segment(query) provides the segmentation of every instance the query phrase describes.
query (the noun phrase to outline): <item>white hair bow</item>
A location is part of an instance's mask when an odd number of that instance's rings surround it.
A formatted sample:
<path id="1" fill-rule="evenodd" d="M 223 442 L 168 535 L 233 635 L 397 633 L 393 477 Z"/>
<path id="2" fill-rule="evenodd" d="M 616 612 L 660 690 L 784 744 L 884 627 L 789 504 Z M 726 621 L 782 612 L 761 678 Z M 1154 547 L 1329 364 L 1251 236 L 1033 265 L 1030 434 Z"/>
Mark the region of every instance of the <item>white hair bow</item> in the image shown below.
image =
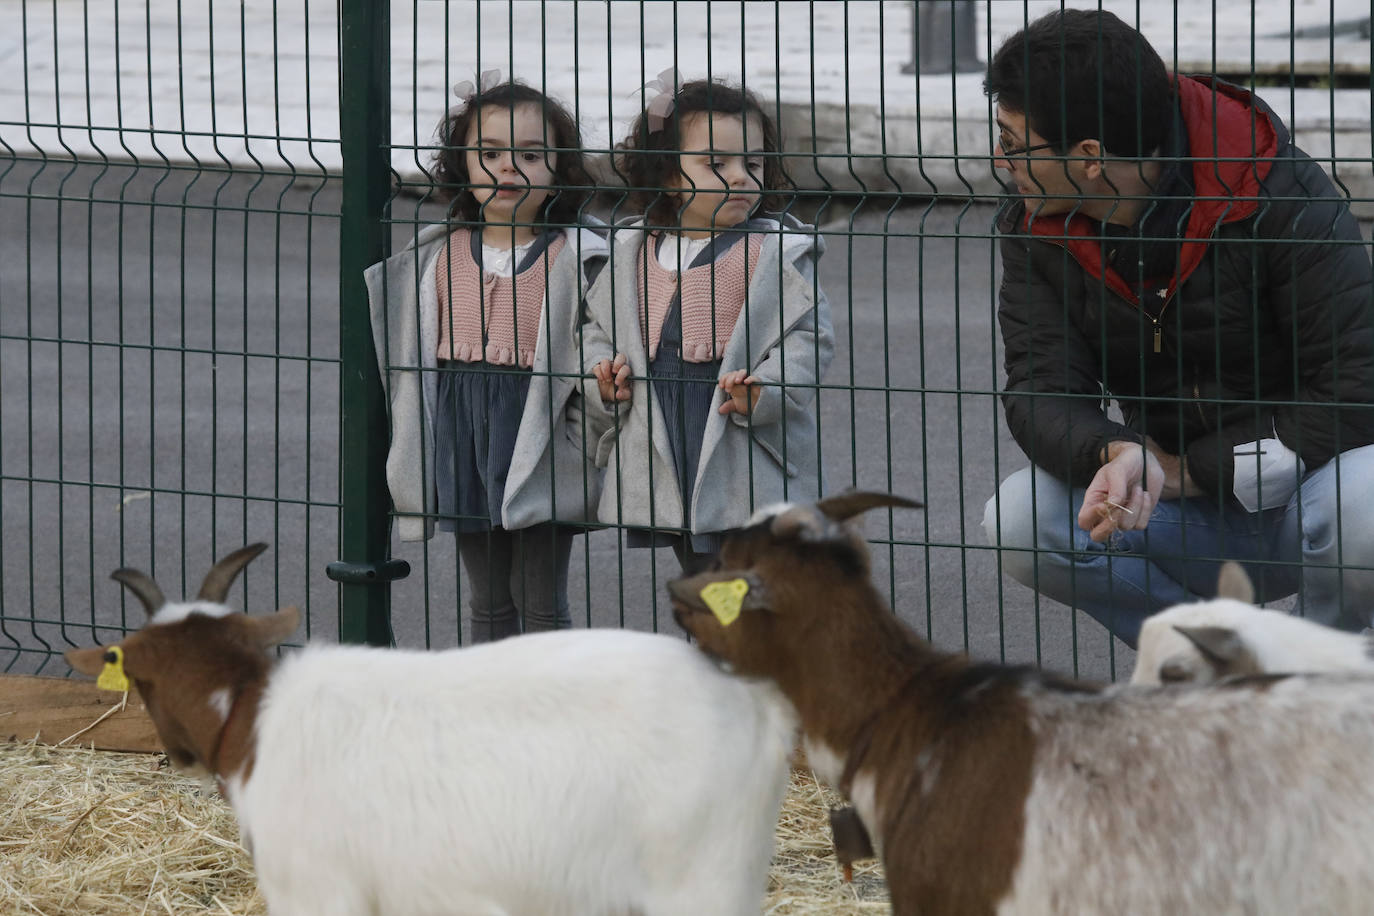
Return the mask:
<path id="1" fill-rule="evenodd" d="M 656 78 L 645 84 L 644 91 L 654 90 L 658 93 L 646 103 L 645 110 L 650 132 L 656 132 L 662 129 L 666 121 L 674 111 L 676 95 L 682 84 L 681 76 L 675 67 L 669 67 L 661 72 Z"/>
<path id="2" fill-rule="evenodd" d="M 484 93 L 499 86 L 502 82 L 502 72 L 498 69 L 491 69 L 481 72 L 476 87 L 471 80 L 460 81 L 453 86 L 454 94 L 465 104 L 470 103 L 473 97 L 479 93 Z"/>

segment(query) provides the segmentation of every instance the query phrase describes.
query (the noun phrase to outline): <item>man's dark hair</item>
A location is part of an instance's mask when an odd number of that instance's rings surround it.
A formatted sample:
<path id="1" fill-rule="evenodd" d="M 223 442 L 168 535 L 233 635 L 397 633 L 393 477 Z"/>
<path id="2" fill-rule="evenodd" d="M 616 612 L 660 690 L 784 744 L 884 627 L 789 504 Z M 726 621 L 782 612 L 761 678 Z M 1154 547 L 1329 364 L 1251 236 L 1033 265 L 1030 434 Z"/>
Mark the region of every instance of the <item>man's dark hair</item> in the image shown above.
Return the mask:
<path id="1" fill-rule="evenodd" d="M 1045 15 L 1006 40 L 991 59 L 983 90 L 1002 106 L 1026 116 L 1028 126 L 1062 153 L 1081 140 L 1098 139 L 1108 154 L 1124 157 L 1146 157 L 1162 147 L 1171 126 L 1174 93 L 1171 77 L 1158 54 L 1138 31 L 1108 11 L 1067 9 Z"/>
<path id="2" fill-rule="evenodd" d="M 753 92 L 713 80 L 697 80 L 684 83 L 674 95 L 672 111 L 659 123 L 644 110 L 636 119 L 627 138 L 617 146 L 614 166 L 630 188 L 629 206 L 643 211 L 646 225 L 657 227 L 669 227 L 678 224 L 680 205 L 667 192 L 670 182 L 680 175 L 679 154 L 681 150 L 684 120 L 690 115 L 701 113 L 738 115 L 746 119 L 751 113 L 759 118 L 762 136 L 757 138 L 764 153 L 761 210 L 781 209 L 783 201 L 777 193 L 791 186 L 779 162 L 780 142 L 778 129 Z"/>
<path id="3" fill-rule="evenodd" d="M 547 150 L 556 153 L 551 192 L 536 217 L 537 221 L 557 225 L 575 225 L 581 218 L 581 209 L 590 192 L 591 180 L 585 166 L 578 124 L 564 107 L 538 90 L 519 82 L 511 81 L 477 93 L 445 117 L 437 129 L 441 147 L 436 156 L 435 180 L 441 199 L 453 201 L 451 208 L 454 217 L 465 222 L 475 222 L 482 219 L 479 205 L 469 189 L 472 179 L 467 168 L 467 136 L 472 123 L 481 117 L 482 111 L 496 108 L 510 110 L 521 104 L 532 104 L 539 108 L 549 129 L 545 142 Z"/>

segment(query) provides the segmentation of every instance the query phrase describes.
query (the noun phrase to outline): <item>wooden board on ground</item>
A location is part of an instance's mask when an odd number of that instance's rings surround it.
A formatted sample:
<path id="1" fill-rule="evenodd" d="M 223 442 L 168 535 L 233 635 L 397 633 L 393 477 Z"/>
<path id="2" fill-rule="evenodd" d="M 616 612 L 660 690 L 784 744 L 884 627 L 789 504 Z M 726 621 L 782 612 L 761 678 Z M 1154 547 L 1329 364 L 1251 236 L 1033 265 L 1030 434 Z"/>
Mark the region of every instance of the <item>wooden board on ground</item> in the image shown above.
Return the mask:
<path id="1" fill-rule="evenodd" d="M 138 693 L 130 691 L 124 710 L 109 712 L 120 703 L 120 694 L 98 689 L 93 681 L 19 675 L 2 675 L 0 679 L 0 740 L 28 742 L 36 737 L 43 744 L 55 745 L 63 742 L 105 750 L 133 752 L 157 752 L 163 749 Z"/>

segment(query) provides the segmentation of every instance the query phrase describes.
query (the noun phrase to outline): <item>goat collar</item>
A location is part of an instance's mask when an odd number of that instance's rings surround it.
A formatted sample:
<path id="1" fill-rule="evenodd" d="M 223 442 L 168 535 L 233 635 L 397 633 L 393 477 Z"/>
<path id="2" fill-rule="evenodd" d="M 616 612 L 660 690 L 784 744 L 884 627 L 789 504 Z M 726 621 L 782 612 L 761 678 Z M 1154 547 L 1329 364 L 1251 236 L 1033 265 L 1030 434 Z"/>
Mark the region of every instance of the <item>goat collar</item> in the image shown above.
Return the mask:
<path id="1" fill-rule="evenodd" d="M 899 688 L 865 720 L 861 726 L 851 747 L 839 781 L 838 789 L 844 798 L 849 799 L 853 781 L 871 745 L 876 729 L 878 721 L 909 692 L 913 685 L 919 681 L 924 672 L 918 671 L 906 679 Z"/>
<path id="2" fill-rule="evenodd" d="M 249 691 L 241 687 L 235 691 L 234 696 L 224 722 L 217 736 L 207 763 L 216 781 L 217 786 L 221 794 L 227 798 L 225 778 L 220 769 L 220 761 L 226 736 L 235 722 L 236 716 L 241 707 L 244 697 Z M 252 766 L 246 760 L 245 766 Z"/>

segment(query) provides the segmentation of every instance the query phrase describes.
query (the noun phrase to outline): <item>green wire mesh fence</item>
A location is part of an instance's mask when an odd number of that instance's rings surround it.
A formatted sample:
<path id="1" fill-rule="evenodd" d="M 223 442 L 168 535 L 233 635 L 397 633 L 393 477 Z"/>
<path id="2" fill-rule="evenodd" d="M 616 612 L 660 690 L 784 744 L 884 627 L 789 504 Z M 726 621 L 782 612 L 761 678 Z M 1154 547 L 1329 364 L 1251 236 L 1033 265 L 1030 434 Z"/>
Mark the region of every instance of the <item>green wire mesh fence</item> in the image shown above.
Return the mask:
<path id="1" fill-rule="evenodd" d="M 815 227 L 826 248 L 812 281 L 831 303 L 835 356 L 815 387 L 816 457 L 828 492 L 850 485 L 919 497 L 927 508 L 868 520 L 876 576 L 901 615 L 941 645 L 1103 677 L 1119 676 L 1130 655 L 1093 619 L 1012 580 L 983 530 L 985 504 L 1005 478 L 1030 464 L 1002 412 L 1007 379 L 997 311 L 1003 277 L 998 222 L 1018 197 L 994 159 L 998 110 L 982 89 L 986 65 L 1005 39 L 1061 4 L 1050 2 L 409 2 L 90 3 L 8 0 L 3 46 L 15 77 L 0 89 L 0 360 L 0 663 L 6 671 L 61 673 L 60 651 L 140 625 L 143 615 L 106 576 L 122 564 L 152 572 L 170 596 L 193 591 L 213 559 L 249 541 L 268 540 L 273 549 L 249 568 L 236 598 L 251 614 L 290 603 L 304 606 L 311 636 L 431 647 L 469 641 L 472 583 L 450 536 L 402 542 L 384 472 L 398 367 L 376 359 L 362 269 L 413 243 L 427 227 L 461 222 L 436 182 L 437 124 L 462 103 L 453 86 L 495 69 L 563 103 L 580 126 L 592 191 L 576 222 L 597 229 L 634 213 L 612 151 L 656 94 L 643 88 L 667 68 L 748 88 L 780 130 L 787 216 Z M 1368 6 L 1344 1 L 1311 6 L 1215 0 L 1210 5 L 1101 3 L 1144 34 L 1172 72 L 1212 74 L 1255 89 L 1364 221 L 1374 216 Z M 672 550 L 630 548 L 628 526 L 612 521 L 574 539 L 568 586 L 573 625 L 675 629 L 661 587 L 680 568 Z"/>

